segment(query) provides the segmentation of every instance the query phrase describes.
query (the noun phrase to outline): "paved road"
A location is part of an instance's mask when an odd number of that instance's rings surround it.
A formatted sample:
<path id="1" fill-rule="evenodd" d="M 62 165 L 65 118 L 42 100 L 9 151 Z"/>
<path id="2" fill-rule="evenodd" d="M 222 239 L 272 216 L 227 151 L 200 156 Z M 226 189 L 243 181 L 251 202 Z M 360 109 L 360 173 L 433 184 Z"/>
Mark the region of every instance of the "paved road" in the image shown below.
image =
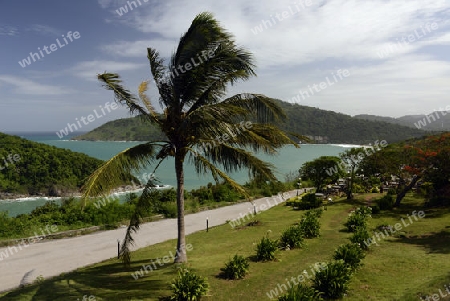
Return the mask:
<path id="1" fill-rule="evenodd" d="M 32 244 L 25 248 L 13 247 L 0 248 L 0 291 L 9 290 L 18 286 L 26 273 L 32 271 L 28 279 L 33 280 L 40 275 L 46 278 L 67 272 L 117 256 L 117 240 L 124 238 L 126 228 L 115 229 L 82 236 L 48 241 Z M 249 202 L 234 205 L 187 215 L 185 217 L 186 235 L 206 228 L 206 218 L 208 218 L 210 227 L 223 224 L 228 220 L 238 219 L 248 213 L 253 211 L 253 205 Z M 144 224 L 135 236 L 136 245 L 134 249 L 140 248 L 176 238 L 177 234 L 176 219 L 166 219 Z M 263 198 L 253 201 L 258 212 L 266 210 L 275 205 L 281 203 L 284 199 L 279 195 Z M 285 199 L 295 196 L 296 190 L 282 194 Z"/>

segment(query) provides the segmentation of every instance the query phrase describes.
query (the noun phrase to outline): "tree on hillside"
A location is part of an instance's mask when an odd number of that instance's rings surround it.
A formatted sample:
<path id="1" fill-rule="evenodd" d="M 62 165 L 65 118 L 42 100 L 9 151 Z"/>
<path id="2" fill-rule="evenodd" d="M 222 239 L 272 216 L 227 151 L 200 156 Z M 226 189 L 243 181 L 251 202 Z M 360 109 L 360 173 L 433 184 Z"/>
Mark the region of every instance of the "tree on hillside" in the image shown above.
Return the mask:
<path id="1" fill-rule="evenodd" d="M 84 198 L 108 193 L 117 183 L 117 179 L 126 174 L 152 164 L 157 168 L 163 160 L 173 157 L 177 184 L 177 224 L 178 236 L 175 263 L 187 262 L 184 217 L 184 164 L 186 160 L 194 165 L 198 174 L 210 172 L 217 182 L 222 179 L 238 191 L 247 196 L 245 189 L 226 174 L 246 167 L 252 177 L 263 177 L 269 181 L 276 181 L 272 165 L 257 158 L 251 151 L 262 151 L 268 154 L 275 154 L 277 148 L 287 144 L 295 144 L 284 132 L 272 125 L 274 121 L 285 116 L 273 100 L 263 95 L 242 93 L 224 99 L 227 86 L 241 80 L 246 80 L 255 75 L 253 59 L 250 53 L 236 45 L 231 34 L 225 31 L 210 13 L 202 13 L 196 16 L 187 32 L 181 37 L 178 46 L 167 67 L 157 51 L 151 47 L 147 49 L 151 72 L 159 94 L 159 101 L 164 113 L 158 115 L 146 93 L 148 82 L 143 82 L 139 87 L 139 99 L 123 86 L 118 74 L 105 73 L 98 76 L 104 87 L 114 93 L 116 101 L 127 106 L 132 114 L 137 114 L 150 123 L 158 126 L 168 139 L 160 141 L 150 141 L 125 150 L 115 156 L 94 172 L 87 181 L 84 187 Z M 154 180 L 150 179 L 136 205 L 136 210 L 131 219 L 121 250 L 122 261 L 130 263 L 130 246 L 133 242 L 132 233 L 138 231 L 141 220 L 141 212 L 151 204 Z"/>
<path id="2" fill-rule="evenodd" d="M 300 175 L 303 179 L 310 179 L 314 184 L 318 192 L 322 191 L 322 187 L 327 184 L 336 182 L 341 174 L 342 173 L 340 169 L 335 167 L 338 166 L 340 159 L 334 156 L 322 156 L 314 160 L 307 162 L 303 164 L 299 171 Z M 336 168 L 335 172 L 330 172 L 330 170 L 334 170 Z"/>

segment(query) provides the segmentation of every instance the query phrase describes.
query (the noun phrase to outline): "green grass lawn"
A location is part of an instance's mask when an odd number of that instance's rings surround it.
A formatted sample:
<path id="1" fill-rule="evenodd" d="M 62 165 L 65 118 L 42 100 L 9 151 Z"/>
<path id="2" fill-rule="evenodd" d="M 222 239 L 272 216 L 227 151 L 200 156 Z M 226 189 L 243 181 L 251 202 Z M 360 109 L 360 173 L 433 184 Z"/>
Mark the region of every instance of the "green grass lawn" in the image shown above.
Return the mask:
<path id="1" fill-rule="evenodd" d="M 296 277 L 306 270 L 310 271 L 313 264 L 330 260 L 335 249 L 341 244 L 348 242 L 349 233 L 345 232 L 343 224 L 352 208 L 366 201 L 346 201 L 342 199 L 329 206 L 321 218 L 321 237 L 306 240 L 307 248 L 278 252 L 277 261 L 261 263 L 251 262 L 248 275 L 244 280 L 229 281 L 219 278 L 220 269 L 235 253 L 249 257 L 255 254 L 256 243 L 270 230 L 270 238 L 279 238 L 282 231 L 299 220 L 303 212 L 281 205 L 260 214 L 256 217 L 261 223 L 257 226 L 234 229 L 229 225 L 224 225 L 189 235 L 186 240 L 194 249 L 188 252 L 189 262 L 187 266 L 208 279 L 210 286 L 209 295 L 201 300 L 270 300 L 266 293 L 281 284 L 286 284 L 287 278 Z M 426 217 L 415 221 L 396 235 L 391 236 L 379 242 L 379 246 L 373 246 L 363 261 L 364 265 L 353 275 L 346 300 L 420 300 L 419 296 L 431 295 L 445 289 L 444 285 L 450 285 L 450 209 L 445 209 L 425 210 Z M 119 261 L 112 259 L 30 286 L 5 294 L 0 300 L 82 300 L 83 296 L 95 296 L 95 300 L 159 300 L 163 297 L 170 295 L 169 284 L 177 274 L 175 265 L 171 263 L 161 266 L 136 280 L 130 275 L 145 264 L 174 252 L 176 244 L 175 239 L 142 249 L 133 253 L 133 263 L 131 268 L 125 268 Z M 369 221 L 369 229 L 385 224 L 393 225 L 415 210 L 424 210 L 421 206 L 424 201 L 408 196 L 400 209 L 375 215 Z M 374 197 L 369 194 L 360 197 L 362 200 Z"/>

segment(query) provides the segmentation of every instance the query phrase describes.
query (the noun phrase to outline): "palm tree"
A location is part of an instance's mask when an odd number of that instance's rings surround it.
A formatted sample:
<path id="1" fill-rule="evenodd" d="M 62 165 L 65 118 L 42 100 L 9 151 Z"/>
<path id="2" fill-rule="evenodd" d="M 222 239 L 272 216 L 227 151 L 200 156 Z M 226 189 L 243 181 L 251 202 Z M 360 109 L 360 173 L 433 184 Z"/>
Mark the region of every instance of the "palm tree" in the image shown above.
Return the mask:
<path id="1" fill-rule="evenodd" d="M 255 75 L 252 54 L 236 45 L 231 34 L 224 30 L 210 13 L 204 12 L 196 16 L 187 32 L 180 38 L 180 42 L 167 67 L 157 51 L 151 47 L 147 49 L 151 72 L 159 94 L 159 102 L 163 110 L 163 114 L 158 114 L 146 94 L 149 82 L 143 82 L 139 87 L 139 98 L 122 86 L 122 82 L 117 74 L 105 73 L 98 76 L 104 87 L 114 93 L 116 101 L 127 106 L 131 113 L 139 115 L 142 120 L 158 126 L 167 138 L 162 141 L 150 141 L 125 150 L 113 157 L 91 175 L 83 187 L 84 198 L 107 194 L 132 172 L 151 164 L 155 165 L 155 171 L 163 160 L 174 156 L 176 178 L 178 239 L 175 263 L 187 262 L 184 217 L 184 174 L 183 165 L 186 159 L 194 165 L 197 173 L 211 173 L 216 182 L 222 179 L 247 197 L 246 191 L 226 173 L 247 167 L 251 176 L 275 182 L 272 165 L 257 158 L 251 151 L 262 151 L 269 154 L 275 154 L 277 148 L 287 144 L 295 144 L 286 134 L 270 123 L 286 116 L 271 98 L 258 94 L 238 94 L 225 99 L 227 84 L 233 84 L 239 80 L 246 80 Z M 154 180 L 150 179 L 138 201 L 135 212 L 132 217 L 121 250 L 122 261 L 130 263 L 130 246 L 133 242 L 132 233 L 138 231 L 143 211 L 149 207 L 154 196 L 153 189 Z M 252 122 L 250 127 L 243 129 L 241 121 Z"/>

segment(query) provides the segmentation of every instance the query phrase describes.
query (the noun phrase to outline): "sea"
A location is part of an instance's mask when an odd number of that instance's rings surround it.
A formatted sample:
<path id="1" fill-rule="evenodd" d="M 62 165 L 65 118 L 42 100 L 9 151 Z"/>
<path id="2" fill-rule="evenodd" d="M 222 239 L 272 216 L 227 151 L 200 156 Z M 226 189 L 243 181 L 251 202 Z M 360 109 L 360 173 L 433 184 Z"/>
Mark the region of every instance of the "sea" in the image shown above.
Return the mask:
<path id="1" fill-rule="evenodd" d="M 116 142 L 104 141 L 79 141 L 70 139 L 83 133 L 73 133 L 61 139 L 57 136 L 55 132 L 7 132 L 7 134 L 15 135 L 29 140 L 54 146 L 85 154 L 103 160 L 107 160 L 125 149 L 138 145 L 143 142 L 121 141 Z M 342 152 L 347 148 L 356 146 L 354 145 L 322 144 L 303 144 L 298 148 L 291 146 L 282 147 L 276 155 L 256 154 L 259 158 L 273 164 L 277 178 L 284 182 L 286 174 L 293 172 L 297 174 L 299 169 L 303 163 L 313 160 L 321 156 L 335 156 Z M 27 197 L 14 200 L 0 200 L 0 211 L 7 211 L 9 216 L 16 216 L 20 214 L 28 213 L 37 207 L 43 205 L 48 201 L 60 202 L 60 198 Z M 170 185 L 175 187 L 176 183 L 174 168 L 174 160 L 169 158 L 162 162 L 162 163 L 154 174 L 154 165 L 134 173 L 140 179 L 145 179 L 152 174 L 154 175 L 161 185 Z M 198 175 L 195 171 L 194 167 L 186 159 L 185 166 L 185 188 L 189 190 L 205 186 L 210 182 L 214 183 L 212 176 L 208 174 L 204 175 Z M 248 171 L 242 171 L 229 173 L 230 176 L 239 183 L 244 184 L 249 180 Z M 121 198 L 125 199 L 124 194 Z"/>

